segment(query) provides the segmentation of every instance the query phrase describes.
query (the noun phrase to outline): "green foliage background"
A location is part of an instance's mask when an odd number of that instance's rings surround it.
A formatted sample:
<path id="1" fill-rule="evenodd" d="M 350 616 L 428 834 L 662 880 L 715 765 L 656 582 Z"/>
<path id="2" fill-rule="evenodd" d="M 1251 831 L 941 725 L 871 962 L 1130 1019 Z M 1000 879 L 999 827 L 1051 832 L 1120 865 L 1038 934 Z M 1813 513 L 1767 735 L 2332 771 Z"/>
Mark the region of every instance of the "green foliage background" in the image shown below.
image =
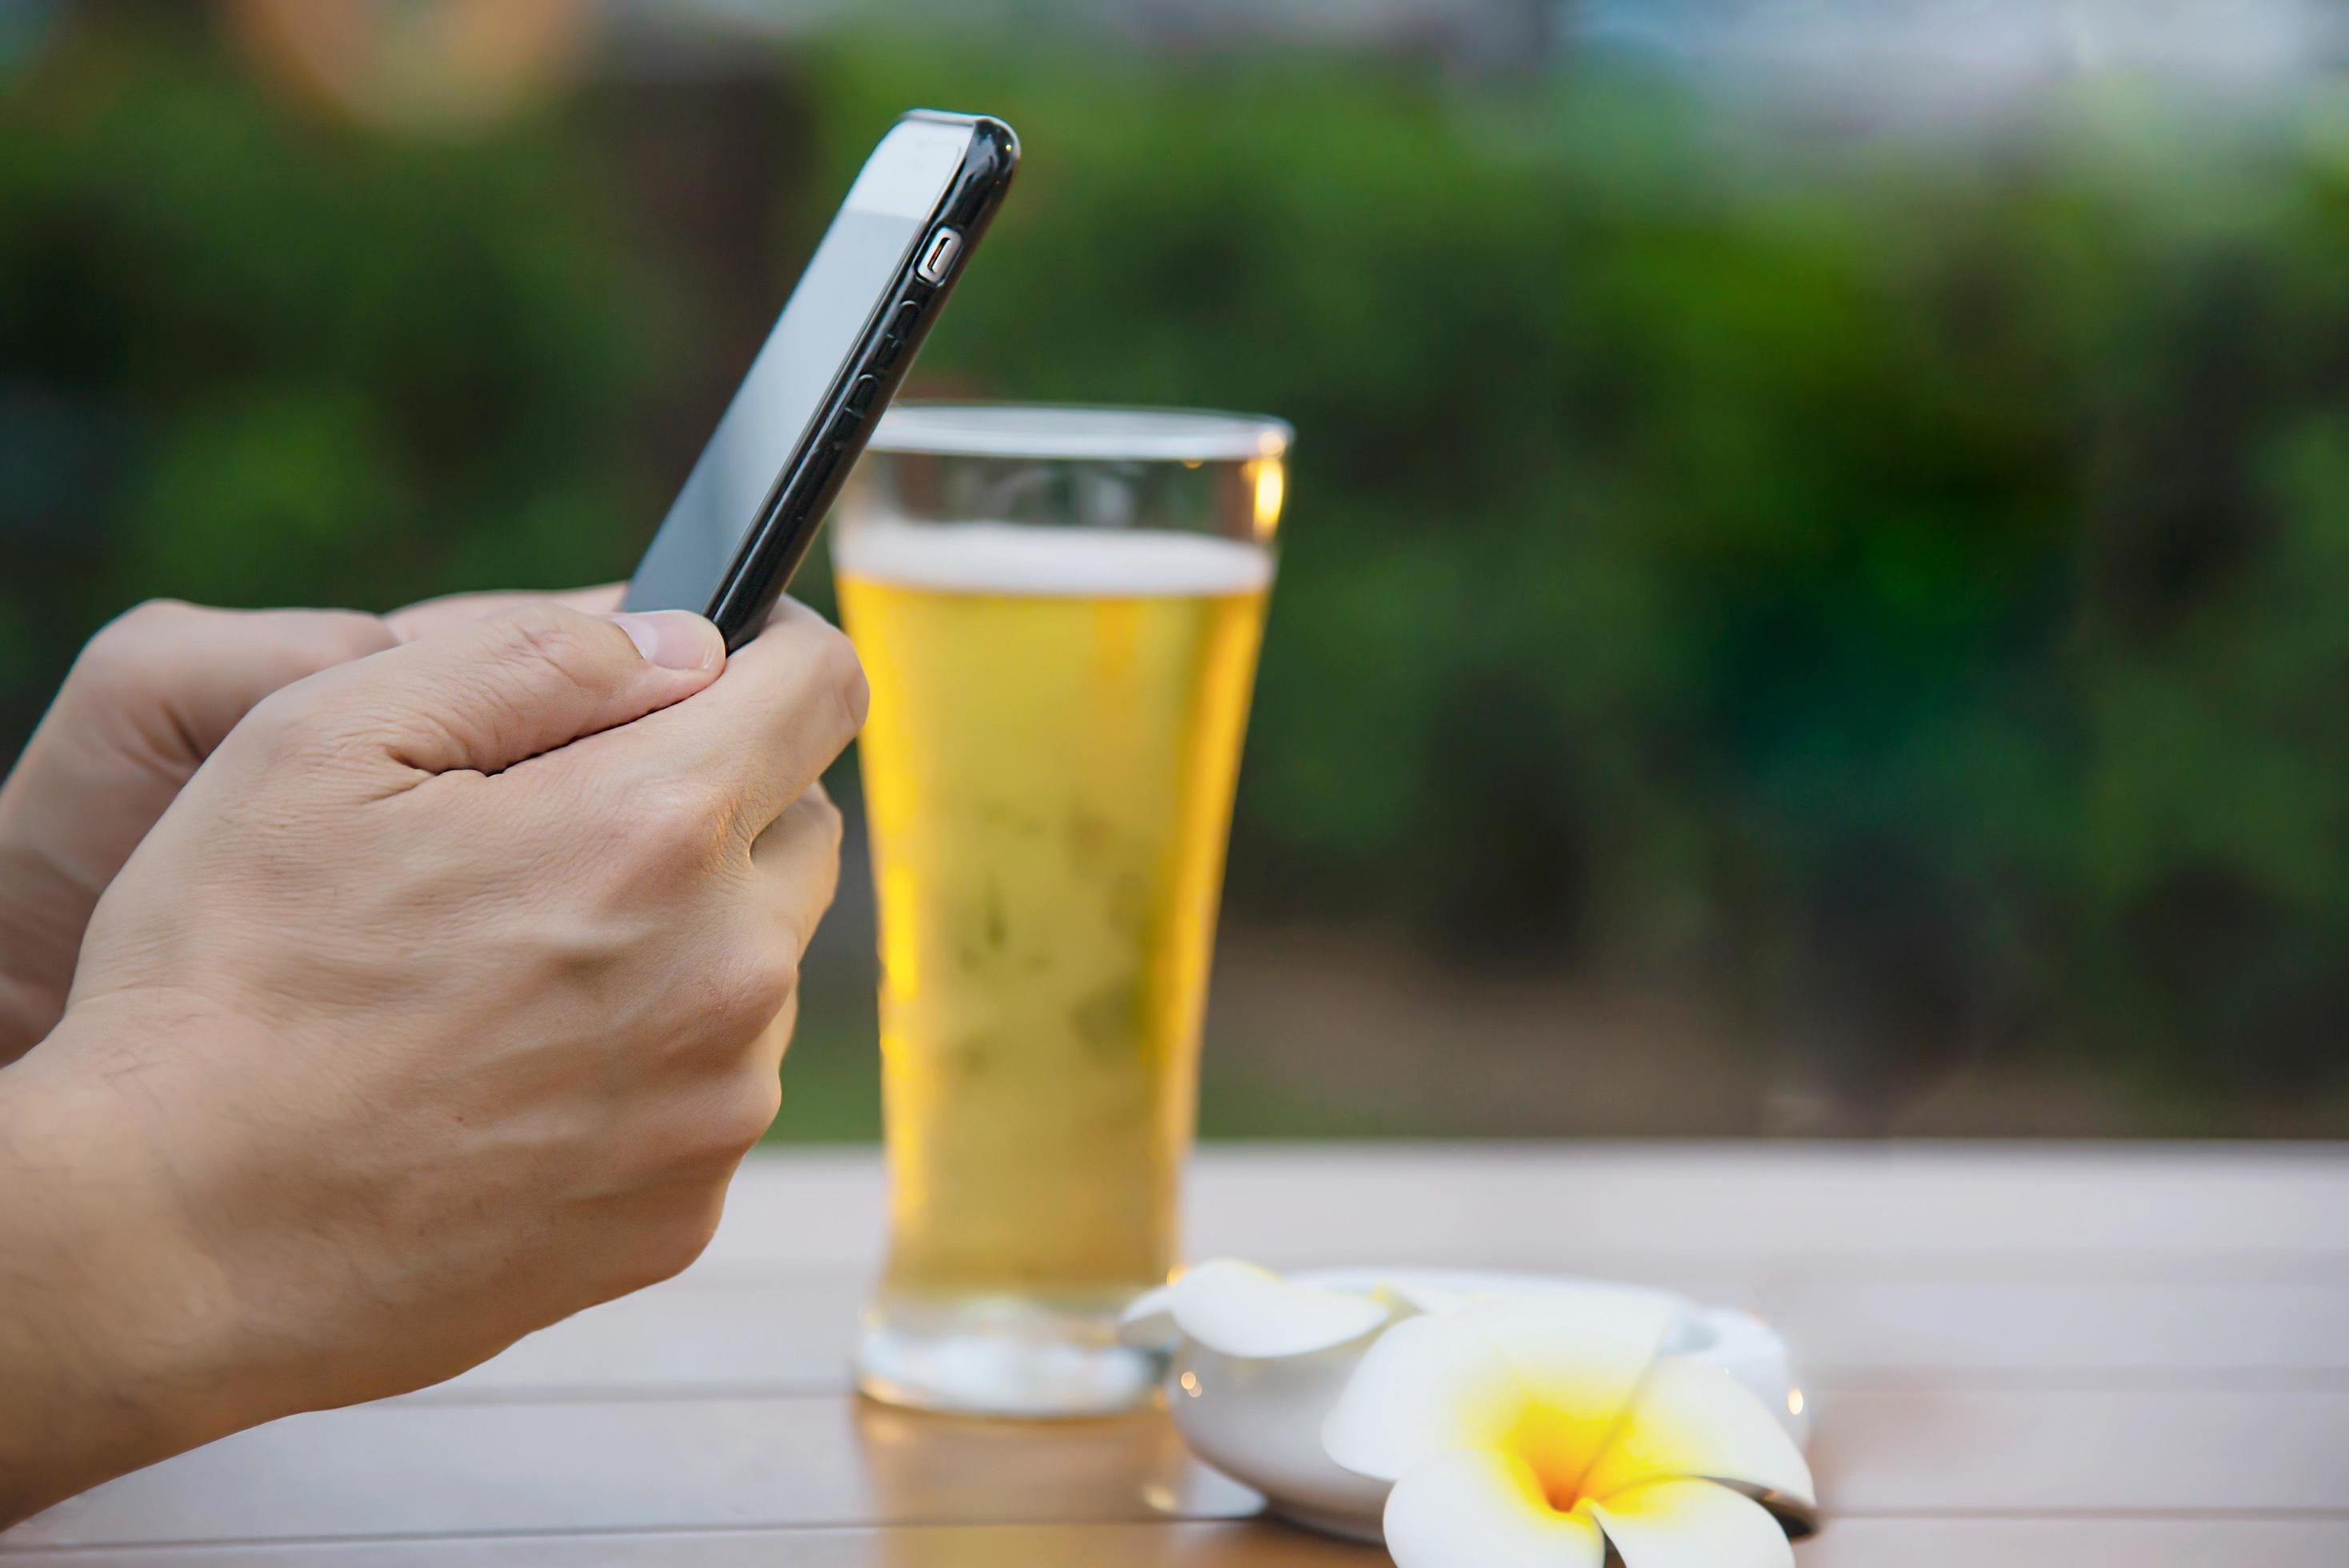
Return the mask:
<path id="1" fill-rule="evenodd" d="M 916 374 L 932 392 L 1262 408 L 1299 426 L 1291 515 L 1236 831 L 1231 902 L 1240 916 L 1400 927 L 1470 962 L 1670 976 L 1760 1022 L 1795 1012 L 1893 1051 L 1903 1031 L 2049 1042 L 2171 1086 L 2247 1083 L 2288 1095 L 2341 1083 L 2349 966 L 2349 98 L 2313 93 L 2249 123 L 2111 82 L 1967 138 L 1823 137 L 1600 68 L 1495 87 L 1379 59 L 1006 52 L 847 35 L 771 63 L 796 189 L 739 191 L 772 231 L 775 299 L 858 157 L 904 105 L 987 106 L 1019 125 L 1028 151 L 1019 190 Z M 613 187 L 625 137 L 595 93 L 464 140 L 374 138 L 273 103 L 212 47 L 181 42 L 114 48 L 0 90 L 0 735 L 20 736 L 88 630 L 137 596 L 388 603 L 460 587 L 622 574 L 677 478 L 658 431 L 748 356 Z"/>

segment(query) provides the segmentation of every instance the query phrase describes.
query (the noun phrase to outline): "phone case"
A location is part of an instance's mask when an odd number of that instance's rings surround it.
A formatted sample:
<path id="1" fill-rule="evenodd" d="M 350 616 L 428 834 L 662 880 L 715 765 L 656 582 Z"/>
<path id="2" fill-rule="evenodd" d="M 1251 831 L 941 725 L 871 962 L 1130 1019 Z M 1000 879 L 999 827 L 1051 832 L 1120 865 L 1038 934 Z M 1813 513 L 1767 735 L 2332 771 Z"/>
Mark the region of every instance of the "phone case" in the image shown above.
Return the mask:
<path id="1" fill-rule="evenodd" d="M 995 119 L 919 110 L 903 118 L 967 127 L 970 135 L 963 161 L 865 330 L 857 350 L 845 362 L 801 448 L 788 462 L 724 581 L 710 614 L 731 651 L 754 635 L 800 564 L 881 411 L 887 406 L 1007 191 L 1019 160 L 1018 139 L 1009 126 Z M 950 231 L 955 239 L 940 258 L 941 236 Z"/>

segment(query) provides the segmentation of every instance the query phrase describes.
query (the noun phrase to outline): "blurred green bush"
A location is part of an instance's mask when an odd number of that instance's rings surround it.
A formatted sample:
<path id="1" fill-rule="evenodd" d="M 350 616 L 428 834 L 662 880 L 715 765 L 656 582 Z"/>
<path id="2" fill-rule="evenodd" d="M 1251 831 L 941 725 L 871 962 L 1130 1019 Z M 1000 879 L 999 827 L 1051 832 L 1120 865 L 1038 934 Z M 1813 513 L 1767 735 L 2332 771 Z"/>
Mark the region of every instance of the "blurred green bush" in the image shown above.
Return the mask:
<path id="1" fill-rule="evenodd" d="M 2349 967 L 2349 116 L 2335 97 L 2239 126 L 2112 84 L 1966 139 L 1836 139 L 1782 131 L 1632 75 L 1592 70 L 1480 89 L 1392 61 L 1011 53 L 842 37 L 774 68 L 816 170 L 808 201 L 745 188 L 792 259 L 886 120 L 916 101 L 1004 113 L 1027 145 L 1019 188 L 916 375 L 927 391 L 1278 411 L 1299 427 L 1292 508 L 1231 861 L 1234 907 L 1262 917 L 1402 923 L 1473 959 L 1692 976 L 1764 1020 L 1793 1016 L 1830 1058 L 2053 1037 L 2165 1077 L 2298 1088 L 2340 1079 Z M 665 274 L 610 177 L 617 155 L 594 97 L 481 139 L 396 144 L 274 108 L 204 49 L 119 54 L 0 102 L 0 705 L 21 734 L 72 642 L 137 595 L 385 603 L 453 587 L 623 573 L 676 477 L 647 432 L 702 366 L 731 375 L 749 346 L 714 338 L 691 280 Z"/>
<path id="2" fill-rule="evenodd" d="M 447 590 L 605 565 L 625 554 L 660 488 L 626 460 L 659 299 L 625 276 L 627 251 L 574 146 L 545 126 L 490 144 L 399 145 L 374 140 L 272 109 L 225 60 L 140 46 L 19 84 L 0 101 L 0 544 L 8 553 L 0 624 L 13 655 L 1 684 L 11 740 L 23 734 L 67 655 L 99 621 L 143 595 L 165 594 L 233 604 L 345 600 L 378 606 Z"/>

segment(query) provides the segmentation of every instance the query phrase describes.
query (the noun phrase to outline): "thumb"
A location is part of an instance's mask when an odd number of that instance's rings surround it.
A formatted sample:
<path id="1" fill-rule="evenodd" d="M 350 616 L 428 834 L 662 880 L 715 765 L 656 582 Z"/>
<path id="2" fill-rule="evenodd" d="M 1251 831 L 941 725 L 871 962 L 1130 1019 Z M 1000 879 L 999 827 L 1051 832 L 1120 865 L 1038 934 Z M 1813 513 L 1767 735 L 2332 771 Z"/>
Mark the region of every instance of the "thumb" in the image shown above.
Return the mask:
<path id="1" fill-rule="evenodd" d="M 333 688 L 316 694 L 336 708 L 361 715 L 398 761 L 428 773 L 468 770 L 492 774 L 588 735 L 630 722 L 699 691 L 717 678 L 725 659 L 722 637 L 708 620 L 687 612 L 665 611 L 599 616 L 544 601 L 429 635 L 327 676 Z"/>

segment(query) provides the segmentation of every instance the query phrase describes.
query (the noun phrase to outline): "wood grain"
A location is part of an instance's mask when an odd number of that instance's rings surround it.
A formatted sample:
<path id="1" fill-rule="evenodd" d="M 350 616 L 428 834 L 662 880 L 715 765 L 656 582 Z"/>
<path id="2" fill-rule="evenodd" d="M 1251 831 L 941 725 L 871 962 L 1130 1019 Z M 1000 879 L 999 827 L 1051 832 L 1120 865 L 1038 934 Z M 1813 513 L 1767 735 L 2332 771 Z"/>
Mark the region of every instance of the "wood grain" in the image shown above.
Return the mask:
<path id="1" fill-rule="evenodd" d="M 1265 1523 L 1180 1522 L 1159 1525 L 864 1527 L 360 1542 L 245 1542 L 208 1546 L 67 1549 L 25 1560 L 93 1568 L 228 1568 L 317 1563 L 323 1568 L 1371 1568 L 1387 1561 L 1381 1553 Z M 2349 1520 L 2096 1518 L 1862 1520 L 1841 1522 L 1795 1548 L 1799 1568 L 2339 1568 L 2349 1560 Z"/>
<path id="2" fill-rule="evenodd" d="M 730 1279 L 697 1269 L 663 1284 L 590 1310 L 523 1339 L 499 1357 L 449 1382 L 409 1398 L 420 1400 L 494 1400 L 594 1393 L 623 1394 L 740 1392 L 767 1394 L 845 1391 L 851 1384 L 849 1357 L 867 1286 L 861 1277 L 794 1282 Z"/>
<path id="3" fill-rule="evenodd" d="M 228 1440 L 119 1481 L 26 1524 L 11 1544 L 92 1544 L 316 1536 L 817 1524 L 1120 1522 L 1247 1516 L 1255 1496 L 1189 1460 L 1161 1416 L 1080 1423 L 1000 1423 L 921 1417 L 838 1396 L 462 1404 L 399 1403 L 300 1418 Z M 2325 1513 L 2349 1500 L 2349 1392 L 2104 1392 L 1943 1390 L 1860 1391 L 1821 1398 L 1815 1458 L 1830 1518 L 1924 1513 L 2142 1512 Z"/>
<path id="4" fill-rule="evenodd" d="M 2281 1389 L 2193 1391 L 1979 1391 L 1950 1389 L 1849 1392 L 1819 1400 L 1812 1458 L 1831 1517 L 1889 1512 L 1998 1513 L 2070 1511 L 2153 1514 L 2206 1511 L 2322 1513 L 2349 1508 L 2349 1392 Z"/>
<path id="5" fill-rule="evenodd" d="M 1768 1280 L 1757 1290 L 1759 1311 L 1785 1333 L 1801 1363 L 1822 1386 L 1842 1387 L 1863 1381 L 1923 1379 L 2080 1386 L 2111 1383 L 2281 1383 L 2292 1387 L 2349 1379 L 2349 1283 L 2224 1279 L 2090 1281 L 1965 1277 L 1821 1280 L 1788 1277 Z"/>
<path id="6" fill-rule="evenodd" d="M 267 1543 L 70 1550 L 26 1561 L 58 1561 L 84 1568 L 119 1563 L 125 1568 L 227 1568 L 233 1564 L 320 1564 L 327 1568 L 1374 1568 L 1388 1562 L 1382 1552 L 1265 1523 L 1180 1522 L 1153 1525 L 966 1526 L 692 1532 L 624 1535 L 442 1538 L 427 1541 Z"/>
<path id="7" fill-rule="evenodd" d="M 2349 1385 L 2349 1285 L 2304 1281 L 2158 1280 L 2149 1282 L 1940 1279 L 1776 1279 L 1744 1288 L 1682 1271 L 1676 1281 L 1651 1274 L 1644 1283 L 1677 1283 L 1704 1300 L 1756 1309 L 1785 1331 L 1813 1388 L 1915 1382 L 2058 1386 L 2306 1385 L 2313 1379 Z M 867 1284 L 860 1277 L 775 1281 L 740 1278 L 698 1268 L 672 1282 L 588 1312 L 524 1340 L 502 1356 L 414 1399 L 491 1401 L 596 1394 L 808 1393 L 846 1389 L 850 1350 Z"/>
<path id="8" fill-rule="evenodd" d="M 801 1398 L 598 1400 L 478 1405 L 396 1402 L 295 1418 L 245 1433 L 109 1484 L 26 1522 L 8 1544 L 102 1544 L 314 1537 L 812 1524 L 1117 1522 L 1248 1516 L 1259 1506 L 1256 1495 L 1192 1461 L 1160 1413 L 1108 1421 L 1014 1423 L 917 1417 L 840 1394 Z"/>
<path id="9" fill-rule="evenodd" d="M 1764 1310 L 1788 1332 L 1814 1396 L 1827 1531 L 1799 1549 L 1802 1567 L 2080 1568 L 2335 1568 L 2349 1561 L 2349 1154 L 2320 1149 L 1644 1145 L 1432 1146 L 1214 1150 L 1200 1159 L 1192 1185 L 1194 1254 L 1236 1253 L 1288 1264 L 1378 1260 L 1614 1274 Z M 411 1563 L 961 1565 L 1353 1564 L 1380 1555 L 1253 1521 L 1254 1495 L 1188 1460 L 1161 1417 L 1073 1424 L 1001 1424 L 920 1418 L 864 1404 L 847 1394 L 846 1354 L 881 1229 L 879 1163 L 860 1151 L 761 1157 L 745 1170 L 709 1256 L 678 1281 L 558 1326 L 449 1385 L 394 1402 L 279 1422 L 119 1481 L 0 1537 L 0 1554 L 84 1563 L 325 1563 L 332 1568 L 403 1568 Z"/>
<path id="10" fill-rule="evenodd" d="M 1800 1568 L 2339 1568 L 2349 1562 L 2349 1519 L 2188 1519 L 2067 1518 L 2011 1519 L 1851 1520 L 1836 1523 L 1795 1550 Z"/>
<path id="11" fill-rule="evenodd" d="M 1198 1154 L 1187 1186 L 1189 1249 L 1195 1256 L 1235 1254 L 1284 1266 L 1375 1260 L 1473 1266 L 1753 1274 L 1758 1270 L 1887 1274 L 1962 1260 L 2052 1277 L 2190 1273 L 2223 1262 L 2237 1272 L 2349 1279 L 2349 1151 L 2323 1146 L 1953 1144 L 1430 1143 L 1209 1146 Z M 765 1152 L 747 1164 L 705 1266 L 713 1274 L 796 1276 L 870 1271 L 883 1236 L 885 1193 L 879 1164 L 867 1151 Z"/>

